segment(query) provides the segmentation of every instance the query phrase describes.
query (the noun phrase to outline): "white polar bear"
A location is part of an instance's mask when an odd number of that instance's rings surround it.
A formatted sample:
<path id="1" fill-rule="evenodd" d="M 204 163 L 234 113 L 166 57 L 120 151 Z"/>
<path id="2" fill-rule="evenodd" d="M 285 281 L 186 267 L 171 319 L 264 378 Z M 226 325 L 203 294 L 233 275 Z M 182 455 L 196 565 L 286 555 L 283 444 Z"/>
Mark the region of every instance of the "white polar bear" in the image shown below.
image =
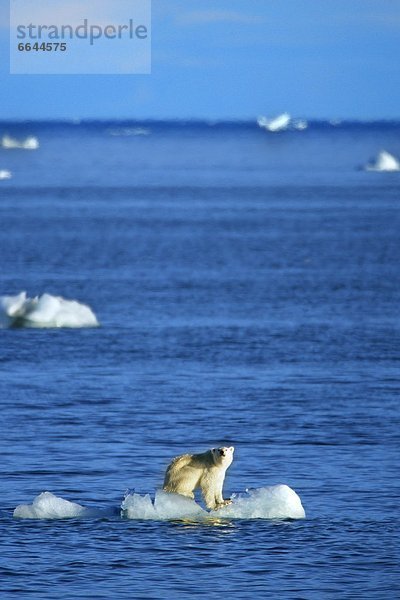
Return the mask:
<path id="1" fill-rule="evenodd" d="M 226 471 L 232 462 L 233 458 L 234 447 L 222 447 L 212 449 L 200 454 L 184 454 L 173 459 L 166 472 L 163 487 L 166 492 L 177 493 L 194 499 L 194 490 L 200 487 L 207 508 L 214 510 L 232 502 L 229 500 L 223 500 L 222 491 Z"/>

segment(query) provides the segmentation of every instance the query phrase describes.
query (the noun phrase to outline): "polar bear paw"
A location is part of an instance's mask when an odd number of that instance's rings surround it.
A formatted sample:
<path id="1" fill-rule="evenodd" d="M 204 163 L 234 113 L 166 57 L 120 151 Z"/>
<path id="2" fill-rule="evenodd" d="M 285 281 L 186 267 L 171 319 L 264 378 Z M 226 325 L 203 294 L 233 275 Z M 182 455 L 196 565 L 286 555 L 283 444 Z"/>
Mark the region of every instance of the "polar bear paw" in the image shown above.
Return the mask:
<path id="1" fill-rule="evenodd" d="M 228 499 L 229 500 L 222 500 L 224 501 L 217 503 L 214 509 L 215 510 L 217 510 L 221 508 L 230 504 L 232 504 L 232 500 Z"/>

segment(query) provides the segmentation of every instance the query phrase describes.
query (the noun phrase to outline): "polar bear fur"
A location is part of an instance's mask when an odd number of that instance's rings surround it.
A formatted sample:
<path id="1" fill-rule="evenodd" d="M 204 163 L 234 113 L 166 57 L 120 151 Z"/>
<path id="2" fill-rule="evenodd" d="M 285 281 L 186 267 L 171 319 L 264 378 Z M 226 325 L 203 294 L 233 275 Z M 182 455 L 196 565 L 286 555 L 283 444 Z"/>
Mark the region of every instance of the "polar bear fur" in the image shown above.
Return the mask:
<path id="1" fill-rule="evenodd" d="M 214 510 L 232 501 L 223 499 L 222 490 L 226 471 L 232 462 L 233 458 L 234 447 L 223 447 L 219 448 L 214 448 L 199 454 L 184 454 L 173 459 L 166 471 L 163 488 L 166 492 L 177 493 L 194 499 L 194 490 L 200 487 L 207 508 Z"/>

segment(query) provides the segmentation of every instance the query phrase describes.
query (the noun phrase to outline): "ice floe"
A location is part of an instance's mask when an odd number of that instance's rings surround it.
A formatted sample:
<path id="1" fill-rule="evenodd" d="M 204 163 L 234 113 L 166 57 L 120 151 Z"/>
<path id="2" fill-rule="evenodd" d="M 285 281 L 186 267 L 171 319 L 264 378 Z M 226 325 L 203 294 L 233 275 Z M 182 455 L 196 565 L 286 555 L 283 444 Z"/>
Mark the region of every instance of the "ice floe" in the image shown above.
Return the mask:
<path id="1" fill-rule="evenodd" d="M 267 130 L 271 132 L 277 132 L 285 130 L 288 128 L 291 118 L 289 113 L 285 112 L 271 119 L 267 118 L 268 117 L 262 116 L 258 117 L 257 122 L 260 127 Z"/>
<path id="2" fill-rule="evenodd" d="M 294 120 L 292 124 L 293 128 L 299 131 L 303 131 L 308 128 L 308 122 L 305 120 L 300 119 L 298 120 Z"/>
<path id="3" fill-rule="evenodd" d="M 367 171 L 388 172 L 393 172 L 400 171 L 400 161 L 394 156 L 388 152 L 383 149 L 376 158 L 374 162 L 367 164 L 363 169 Z"/>
<path id="4" fill-rule="evenodd" d="M 39 141 L 36 137 L 32 136 L 28 136 L 25 140 L 18 140 L 8 135 L 3 135 L 1 142 L 2 147 L 6 149 L 16 149 L 35 150 L 39 148 Z"/>
<path id="5" fill-rule="evenodd" d="M 78 504 L 56 496 L 50 492 L 46 491 L 37 496 L 30 505 L 21 504 L 16 507 L 13 514 L 14 517 L 24 519 L 57 519 L 79 517 L 85 514 L 89 515 L 89 510 Z"/>
<path id="6" fill-rule="evenodd" d="M 295 491 L 288 486 L 283 484 L 280 484 L 272 486 L 249 490 L 244 494 L 240 494 L 232 496 L 232 504 L 226 506 L 218 510 L 218 516 L 223 517 L 249 519 L 257 518 L 272 519 L 300 519 L 305 518 L 305 512 L 300 498 Z"/>
<path id="7" fill-rule="evenodd" d="M 45 293 L 41 296 L 33 298 L 28 298 L 26 292 L 22 292 L 14 296 L 0 296 L 0 327 L 10 327 L 53 328 L 66 327 L 71 328 L 94 327 L 99 325 L 96 316 L 88 306 L 73 300 L 69 300 Z"/>
<path id="8" fill-rule="evenodd" d="M 257 122 L 260 128 L 273 133 L 278 132 L 289 130 L 293 130 L 302 131 L 308 128 L 308 122 L 303 119 L 292 119 L 289 113 L 285 112 L 273 118 L 268 118 L 264 116 L 258 117 Z"/>
<path id="9" fill-rule="evenodd" d="M 155 520 L 172 519 L 208 519 L 212 518 L 249 519 L 259 518 L 264 519 L 298 519 L 305 518 L 305 512 L 300 499 L 296 492 L 286 485 L 279 485 L 250 490 L 245 493 L 232 496 L 232 503 L 215 511 L 207 511 L 203 509 L 193 500 L 177 494 L 167 493 L 158 489 L 153 503 L 149 495 L 142 496 L 138 494 L 131 494 L 125 497 L 121 507 L 123 516 L 132 519 L 151 519 Z"/>
<path id="10" fill-rule="evenodd" d="M 215 511 L 207 511 L 193 500 L 178 494 L 168 493 L 162 490 L 156 490 L 154 502 L 149 494 L 143 495 L 132 493 L 126 494 L 120 508 L 120 517 L 135 520 L 151 520 L 155 521 L 176 520 L 206 521 L 218 519 L 302 519 L 306 516 L 300 499 L 296 492 L 286 485 L 280 485 L 250 490 L 243 494 L 233 495 L 231 504 Z M 97 509 L 85 507 L 81 505 L 64 499 L 46 491 L 34 498 L 32 504 L 22 504 L 17 506 L 13 513 L 14 518 L 29 519 L 58 519 L 82 517 L 111 517 L 117 514 L 114 508 L 108 509 Z"/>
<path id="11" fill-rule="evenodd" d="M 0 171 L 0 180 L 6 180 L 11 178 L 12 176 L 12 175 L 11 171 L 3 169 L 1 170 Z"/>
<path id="12" fill-rule="evenodd" d="M 119 137 L 142 136 L 148 136 L 151 134 L 151 130 L 147 128 L 141 127 L 121 127 L 115 128 L 108 129 L 108 133 L 112 136 Z"/>

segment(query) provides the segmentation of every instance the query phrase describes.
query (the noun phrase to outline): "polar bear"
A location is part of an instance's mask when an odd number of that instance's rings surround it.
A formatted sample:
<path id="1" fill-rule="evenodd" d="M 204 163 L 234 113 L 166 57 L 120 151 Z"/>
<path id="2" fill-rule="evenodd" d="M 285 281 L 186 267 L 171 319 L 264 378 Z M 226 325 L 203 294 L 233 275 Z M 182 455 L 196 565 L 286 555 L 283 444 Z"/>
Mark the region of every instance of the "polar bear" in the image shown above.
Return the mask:
<path id="1" fill-rule="evenodd" d="M 214 448 L 199 454 L 184 454 L 173 459 L 166 472 L 163 487 L 166 492 L 177 493 L 194 499 L 194 490 L 200 487 L 207 508 L 215 510 L 232 502 L 229 500 L 223 500 L 222 491 L 226 471 L 232 462 L 233 458 L 234 447 L 228 447 Z"/>

